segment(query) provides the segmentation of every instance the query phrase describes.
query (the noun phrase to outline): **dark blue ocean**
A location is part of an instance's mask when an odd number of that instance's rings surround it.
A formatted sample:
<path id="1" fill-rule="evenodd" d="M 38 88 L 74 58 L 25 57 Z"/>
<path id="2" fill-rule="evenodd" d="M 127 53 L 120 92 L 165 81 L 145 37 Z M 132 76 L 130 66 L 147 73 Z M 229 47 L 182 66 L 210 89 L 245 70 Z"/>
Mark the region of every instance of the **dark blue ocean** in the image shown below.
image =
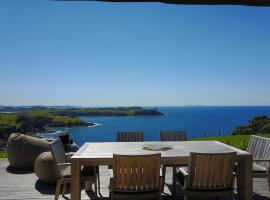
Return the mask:
<path id="1" fill-rule="evenodd" d="M 193 137 L 199 137 L 223 135 L 229 135 L 237 125 L 246 125 L 251 118 L 260 115 L 266 115 L 270 116 L 270 106 L 236 107 L 210 107 L 198 106 L 192 107 L 186 106 L 188 107 L 158 107 L 159 111 L 163 112 L 166 116 L 145 116 L 111 117 L 82 117 L 82 120 L 89 122 L 94 122 L 99 125 L 92 127 L 80 127 L 67 129 L 70 135 L 78 145 L 82 145 L 84 142 L 111 141 L 115 141 L 117 131 L 143 131 L 145 134 L 145 140 L 151 141 L 152 140 L 159 140 L 159 130 L 186 130 L 189 138 Z"/>

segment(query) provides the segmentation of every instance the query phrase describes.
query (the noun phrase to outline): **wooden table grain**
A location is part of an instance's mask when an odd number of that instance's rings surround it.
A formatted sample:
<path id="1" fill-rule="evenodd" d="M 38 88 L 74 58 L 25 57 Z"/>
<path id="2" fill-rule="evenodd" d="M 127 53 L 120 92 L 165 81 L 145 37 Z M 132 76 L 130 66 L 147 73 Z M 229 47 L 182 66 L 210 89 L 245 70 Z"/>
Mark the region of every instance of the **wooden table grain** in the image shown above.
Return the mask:
<path id="1" fill-rule="evenodd" d="M 149 154 L 160 152 L 161 154 L 161 163 L 169 165 L 186 165 L 188 164 L 190 152 L 222 153 L 227 152 L 237 152 L 236 160 L 238 164 L 237 184 L 238 198 L 240 200 L 252 200 L 252 193 L 253 189 L 252 178 L 252 155 L 249 153 L 216 141 L 187 141 L 165 142 L 156 141 L 152 142 L 107 142 L 85 143 L 71 158 L 71 171 L 72 179 L 71 200 L 80 200 L 81 196 L 80 185 L 80 167 L 90 165 L 94 166 L 105 165 L 112 165 L 113 158 L 113 154 L 124 154 L 128 155 Z M 171 147 L 171 149 L 164 151 L 152 151 L 143 149 L 144 147 L 149 145 L 154 146 Z"/>

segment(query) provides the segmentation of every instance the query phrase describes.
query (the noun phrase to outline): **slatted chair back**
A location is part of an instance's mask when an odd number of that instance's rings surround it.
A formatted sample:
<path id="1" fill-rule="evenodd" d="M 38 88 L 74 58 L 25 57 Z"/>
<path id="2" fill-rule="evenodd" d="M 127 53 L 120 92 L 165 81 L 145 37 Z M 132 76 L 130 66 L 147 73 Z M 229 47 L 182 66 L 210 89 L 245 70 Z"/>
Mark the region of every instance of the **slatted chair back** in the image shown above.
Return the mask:
<path id="1" fill-rule="evenodd" d="M 270 160 L 270 140 L 269 138 L 265 138 L 253 135 L 251 135 L 249 143 L 247 149 L 247 151 L 253 155 L 253 159 L 256 160 L 262 159 L 263 160 Z M 269 162 L 255 161 L 254 160 L 254 164 L 263 167 L 267 170 L 269 170 Z"/>
<path id="2" fill-rule="evenodd" d="M 192 152 L 190 155 L 188 170 L 187 188 L 196 189 L 210 190 L 217 189 L 229 189 L 233 188 L 233 171 L 236 152 L 222 153 L 196 153 Z"/>
<path id="3" fill-rule="evenodd" d="M 61 170 L 59 166 L 57 166 L 57 164 L 64 163 L 68 162 L 67 161 L 66 157 L 65 156 L 65 151 L 62 143 L 60 139 L 57 139 L 55 140 L 49 144 L 49 147 L 52 154 L 54 160 L 56 164 L 55 169 L 56 169 L 57 177 L 59 178 L 63 177 L 62 176 Z"/>
<path id="4" fill-rule="evenodd" d="M 113 167 L 114 179 L 113 188 L 114 192 L 128 192 L 128 193 L 132 192 L 136 193 L 137 192 L 155 192 L 160 190 L 160 176 L 161 154 L 151 154 L 149 155 L 113 155 Z"/>
<path id="5" fill-rule="evenodd" d="M 62 143 L 60 139 L 57 139 L 52 142 L 51 142 L 49 146 L 55 162 L 58 164 L 60 163 L 64 163 L 66 162 L 65 151 Z"/>
<path id="6" fill-rule="evenodd" d="M 186 131 L 160 131 L 160 141 L 186 141 L 187 139 Z"/>
<path id="7" fill-rule="evenodd" d="M 117 132 L 117 142 L 137 142 L 144 141 L 144 133 L 142 132 Z"/>

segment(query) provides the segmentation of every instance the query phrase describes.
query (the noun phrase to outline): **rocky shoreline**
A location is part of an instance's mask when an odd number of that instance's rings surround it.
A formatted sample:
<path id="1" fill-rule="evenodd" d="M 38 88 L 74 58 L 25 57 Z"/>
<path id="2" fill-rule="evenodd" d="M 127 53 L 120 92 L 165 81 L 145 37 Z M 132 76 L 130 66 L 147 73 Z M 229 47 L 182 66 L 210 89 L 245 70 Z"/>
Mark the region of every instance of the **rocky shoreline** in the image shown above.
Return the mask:
<path id="1" fill-rule="evenodd" d="M 151 109 L 147 109 L 140 107 L 118 107 L 96 108 L 91 108 L 83 107 L 77 108 L 67 107 L 69 108 L 55 107 L 36 106 L 28 107 L 16 107 L 0 106 L 0 137 L 1 141 L 0 146 L 0 151 L 5 145 L 10 134 L 15 133 L 21 133 L 29 135 L 33 135 L 39 133 L 46 132 L 48 128 L 56 128 L 65 127 L 69 128 L 76 127 L 93 127 L 99 125 L 94 122 L 87 122 L 83 121 L 80 117 L 85 116 L 107 116 L 111 117 L 118 116 L 150 116 L 157 115 L 164 116 L 164 114 L 158 111 L 157 108 Z"/>

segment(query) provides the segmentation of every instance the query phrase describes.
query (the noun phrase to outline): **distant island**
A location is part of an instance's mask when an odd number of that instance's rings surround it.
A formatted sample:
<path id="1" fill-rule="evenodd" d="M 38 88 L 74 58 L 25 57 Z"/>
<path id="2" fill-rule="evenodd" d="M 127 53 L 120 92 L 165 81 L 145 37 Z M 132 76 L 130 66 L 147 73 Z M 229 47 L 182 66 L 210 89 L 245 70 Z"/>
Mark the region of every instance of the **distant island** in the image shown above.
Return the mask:
<path id="1" fill-rule="evenodd" d="M 96 124 L 93 122 L 89 123 L 81 120 L 79 117 L 82 116 L 121 116 L 158 115 L 160 116 L 165 115 L 156 109 L 147 109 L 140 107 L 119 107 L 97 108 L 75 107 L 71 107 L 57 106 L 53 107 L 37 106 L 14 106 L 16 107 L 8 106 L 0 106 L 0 138 L 5 139 L 13 132 L 18 132 L 22 133 L 31 134 L 44 131 L 48 128 L 53 127 L 63 127 L 86 126 L 93 126 Z"/>

